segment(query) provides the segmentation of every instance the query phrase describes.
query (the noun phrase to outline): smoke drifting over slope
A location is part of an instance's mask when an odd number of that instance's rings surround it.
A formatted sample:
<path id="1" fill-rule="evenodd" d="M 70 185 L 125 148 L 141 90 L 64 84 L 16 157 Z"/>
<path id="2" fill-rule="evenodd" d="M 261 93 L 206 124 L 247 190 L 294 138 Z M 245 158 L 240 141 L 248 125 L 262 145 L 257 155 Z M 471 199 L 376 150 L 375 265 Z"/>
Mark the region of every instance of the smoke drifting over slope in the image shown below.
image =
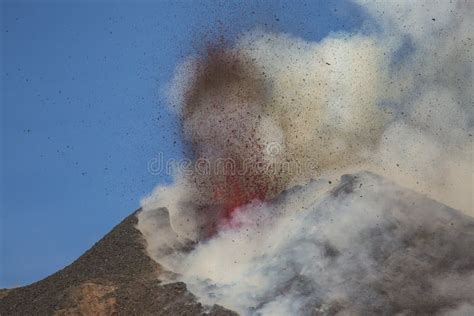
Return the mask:
<path id="1" fill-rule="evenodd" d="M 157 188 L 144 202 L 138 226 L 147 238 L 149 252 L 160 264 L 177 274 L 204 303 L 219 304 L 244 314 L 266 314 L 270 315 L 354 313 L 358 314 L 473 313 L 474 274 L 473 205 L 472 133 L 474 120 L 472 78 L 472 40 L 468 31 L 473 29 L 473 6 L 469 1 L 447 2 L 420 1 L 415 3 L 358 1 L 373 16 L 361 33 L 334 33 L 319 42 L 310 42 L 286 34 L 255 31 L 244 34 L 234 43 L 218 42 L 200 56 L 191 57 L 178 68 L 169 92 L 171 105 L 181 115 L 184 136 L 194 162 L 192 169 L 176 174 L 175 185 Z M 367 172 L 351 178 L 345 177 L 335 190 L 333 184 L 343 174 L 360 170 L 373 171 L 396 183 L 464 212 L 466 216 Z"/>
<path id="2" fill-rule="evenodd" d="M 222 228 L 218 235 L 206 242 L 198 243 L 191 252 L 160 252 L 158 260 L 166 268 L 179 274 L 182 281 L 206 304 L 219 304 L 245 315 L 315 315 L 354 314 L 358 315 L 403 314 L 430 315 L 451 312 L 461 308 L 472 313 L 474 300 L 474 234 L 474 220 L 442 205 L 394 185 L 372 174 L 361 173 L 354 176 L 345 176 L 337 188 L 326 195 L 327 183 L 320 181 L 296 188 L 274 201 L 253 203 L 238 210 L 232 219 L 233 228 Z M 164 235 L 142 221 L 141 229 L 150 240 L 155 234 Z M 175 250 L 185 246 L 176 244 Z M 156 213 L 167 214 L 165 209 Z"/>

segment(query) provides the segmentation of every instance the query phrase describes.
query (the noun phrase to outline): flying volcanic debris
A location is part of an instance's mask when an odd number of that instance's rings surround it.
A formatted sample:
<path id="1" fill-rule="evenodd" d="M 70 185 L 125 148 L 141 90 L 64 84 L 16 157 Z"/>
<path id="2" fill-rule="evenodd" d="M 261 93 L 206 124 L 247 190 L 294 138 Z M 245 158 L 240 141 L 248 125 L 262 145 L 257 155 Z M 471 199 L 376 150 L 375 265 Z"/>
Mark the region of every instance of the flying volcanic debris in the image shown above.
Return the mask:
<path id="1" fill-rule="evenodd" d="M 218 304 L 244 315 L 392 315 L 468 315 L 474 313 L 474 233 L 472 141 L 474 117 L 472 102 L 472 51 L 473 7 L 471 2 L 421 1 L 417 3 L 370 1 L 360 3 L 371 16 L 362 33 L 332 33 L 319 42 L 311 42 L 283 33 L 271 33 L 258 30 L 241 34 L 235 42 L 217 41 L 199 55 L 190 57 L 178 67 L 169 91 L 169 102 L 181 119 L 183 136 L 193 163 L 189 169 L 177 171 L 174 184 L 159 187 L 143 201 L 138 226 L 146 238 L 149 255 L 171 273 L 168 280 L 182 280 L 203 304 Z"/>

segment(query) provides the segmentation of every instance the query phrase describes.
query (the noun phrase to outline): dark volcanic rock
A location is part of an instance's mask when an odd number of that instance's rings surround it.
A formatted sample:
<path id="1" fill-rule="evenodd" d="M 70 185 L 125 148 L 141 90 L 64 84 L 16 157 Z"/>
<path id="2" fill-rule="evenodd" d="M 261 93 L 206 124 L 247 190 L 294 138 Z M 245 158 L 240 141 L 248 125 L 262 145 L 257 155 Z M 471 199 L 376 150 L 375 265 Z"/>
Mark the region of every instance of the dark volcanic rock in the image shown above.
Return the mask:
<path id="1" fill-rule="evenodd" d="M 159 277 L 161 267 L 145 254 L 145 242 L 141 234 L 135 227 L 137 221 L 136 212 L 127 218 L 73 263 L 62 270 L 40 281 L 24 287 L 5 290 L 0 290 L 0 315 L 108 315 L 213 315 L 234 315 L 236 314 L 219 306 L 207 307 L 197 302 L 192 294 L 188 292 L 184 283 L 161 284 Z"/>

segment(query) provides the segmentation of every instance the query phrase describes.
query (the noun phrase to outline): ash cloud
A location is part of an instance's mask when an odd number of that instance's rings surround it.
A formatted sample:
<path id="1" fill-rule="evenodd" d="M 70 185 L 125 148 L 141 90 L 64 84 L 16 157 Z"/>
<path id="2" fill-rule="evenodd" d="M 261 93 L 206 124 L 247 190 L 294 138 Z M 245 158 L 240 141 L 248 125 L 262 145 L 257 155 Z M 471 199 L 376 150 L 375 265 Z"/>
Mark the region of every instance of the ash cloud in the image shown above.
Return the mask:
<path id="1" fill-rule="evenodd" d="M 256 30 L 241 35 L 235 43 L 218 42 L 203 53 L 189 58 L 178 67 L 169 91 L 170 104 L 182 118 L 183 136 L 194 161 L 204 160 L 216 165 L 220 161 L 232 161 L 235 167 L 252 166 L 243 173 L 206 172 L 176 173 L 174 185 L 159 187 L 143 201 L 138 227 L 147 238 L 149 255 L 171 272 L 169 280 L 182 280 L 203 303 L 223 305 L 244 315 L 429 314 L 466 315 L 474 312 L 474 248 L 472 136 L 474 120 L 472 78 L 472 54 L 473 5 L 468 1 L 420 1 L 415 3 L 359 0 L 371 17 L 360 33 L 332 33 L 319 42 L 311 42 L 286 34 Z"/>

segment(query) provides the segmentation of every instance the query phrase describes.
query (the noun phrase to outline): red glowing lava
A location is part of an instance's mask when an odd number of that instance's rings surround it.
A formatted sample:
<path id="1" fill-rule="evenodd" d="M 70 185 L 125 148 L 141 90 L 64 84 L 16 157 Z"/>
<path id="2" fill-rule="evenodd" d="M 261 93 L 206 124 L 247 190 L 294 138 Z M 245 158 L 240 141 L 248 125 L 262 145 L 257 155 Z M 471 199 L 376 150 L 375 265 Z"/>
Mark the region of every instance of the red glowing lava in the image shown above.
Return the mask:
<path id="1" fill-rule="evenodd" d="M 242 206 L 251 202 L 254 200 L 265 200 L 267 195 L 268 187 L 263 183 L 260 185 L 256 185 L 258 182 L 251 186 L 251 190 L 247 187 L 244 186 L 249 183 L 247 178 L 246 183 L 242 183 L 242 179 L 236 176 L 228 176 L 224 184 L 226 188 L 223 188 L 219 185 L 214 187 L 214 197 L 216 200 L 223 201 L 222 205 L 223 211 L 221 217 L 221 221 L 225 224 L 231 221 L 235 211 Z"/>

